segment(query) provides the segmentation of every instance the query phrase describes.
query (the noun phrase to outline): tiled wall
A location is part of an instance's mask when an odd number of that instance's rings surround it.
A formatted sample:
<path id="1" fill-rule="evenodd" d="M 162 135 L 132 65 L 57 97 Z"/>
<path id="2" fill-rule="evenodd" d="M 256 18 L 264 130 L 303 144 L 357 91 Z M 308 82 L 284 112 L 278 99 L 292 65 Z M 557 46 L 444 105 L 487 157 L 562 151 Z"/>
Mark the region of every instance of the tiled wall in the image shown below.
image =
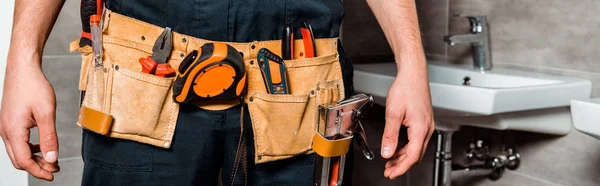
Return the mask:
<path id="1" fill-rule="evenodd" d="M 443 35 L 468 33 L 469 25 L 466 19 L 452 16 L 457 14 L 476 15 L 487 15 L 490 26 L 493 64 L 497 66 L 584 78 L 593 81 L 593 97 L 600 97 L 600 53 L 597 52 L 600 47 L 600 20 L 598 16 L 600 4 L 597 0 L 575 0 L 571 1 L 553 0 L 542 1 L 526 0 L 506 0 L 502 1 L 484 0 L 417 0 L 419 18 L 424 44 L 428 58 L 454 64 L 472 64 L 470 45 L 448 47 L 443 41 Z M 522 156 L 521 166 L 515 171 L 506 171 L 503 178 L 497 181 L 491 181 L 484 177 L 460 176 L 454 177 L 453 185 L 591 185 L 598 185 L 600 181 L 600 142 L 573 129 L 567 136 L 554 136 L 523 132 L 510 131 L 506 132 L 466 127 L 454 135 L 453 152 L 455 162 L 463 162 L 466 148 L 473 136 L 491 139 L 496 151 L 500 146 L 500 138 L 509 141 L 508 145 L 515 146 Z M 432 178 L 434 145 L 429 146 L 427 156 L 421 164 L 413 169 L 407 177 L 410 186 L 419 185 L 431 185 Z M 346 33 L 358 32 L 347 29 L 356 29 L 347 24 L 360 25 L 360 23 L 346 20 L 344 32 L 344 44 L 353 46 L 357 44 L 368 45 L 386 45 L 385 40 L 364 41 L 353 37 L 347 37 Z M 380 28 L 372 25 L 358 29 L 371 38 L 380 38 Z M 356 55 L 381 55 L 382 50 L 362 48 L 361 52 L 350 53 Z M 369 8 L 364 7 L 346 13 L 362 15 L 369 12 Z M 345 1 L 349 7 L 361 3 L 354 1 Z M 364 22 L 371 22 L 375 20 L 358 20 Z M 539 125 L 549 125 L 554 124 L 550 122 Z M 362 42 L 374 42 L 366 44 Z M 352 57 L 358 59 L 363 57 Z"/>

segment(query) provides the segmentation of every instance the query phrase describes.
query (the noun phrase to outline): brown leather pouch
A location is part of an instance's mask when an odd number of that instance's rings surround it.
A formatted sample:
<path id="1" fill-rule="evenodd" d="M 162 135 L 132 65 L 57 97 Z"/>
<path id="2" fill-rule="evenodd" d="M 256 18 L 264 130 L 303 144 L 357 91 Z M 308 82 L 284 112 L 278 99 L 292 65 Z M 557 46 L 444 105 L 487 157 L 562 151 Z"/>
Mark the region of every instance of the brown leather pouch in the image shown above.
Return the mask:
<path id="1" fill-rule="evenodd" d="M 318 111 L 318 105 L 328 102 L 336 102 L 342 100 L 344 90 L 338 57 L 336 53 L 330 55 L 314 58 L 285 61 L 288 71 L 291 93 L 287 95 L 278 95 L 268 94 L 260 76 L 260 71 L 256 65 L 250 66 L 248 72 L 249 90 L 247 102 L 251 116 L 255 139 L 255 162 L 260 163 L 282 159 L 301 154 L 308 154 L 313 152 L 311 146 L 316 127 Z"/>
<path id="2" fill-rule="evenodd" d="M 104 68 L 90 67 L 90 53 L 84 53 L 84 48 L 80 48 L 83 58 L 82 72 L 80 86 L 80 90 L 87 90 L 80 115 L 84 118 L 90 118 L 85 113 L 96 113 L 92 110 L 111 116 L 113 120 L 106 135 L 115 138 L 132 140 L 165 148 L 170 148 L 180 106 L 172 100 L 171 84 L 174 78 L 164 78 L 142 73 L 138 59 L 150 55 L 153 43 L 163 30 L 162 28 L 108 11 L 104 17 L 103 56 Z M 286 158 L 297 155 L 313 153 L 311 147 L 316 127 L 319 104 L 339 101 L 344 99 L 344 88 L 337 50 L 337 38 L 315 39 L 318 58 L 298 59 L 303 51 L 303 44 L 301 40 L 294 41 L 296 59 L 283 62 L 287 65 L 291 95 L 276 95 L 268 94 L 256 59 L 259 48 L 266 48 L 280 55 L 281 41 L 262 41 L 243 43 L 227 42 L 243 54 L 246 66 L 248 90 L 245 100 L 249 108 L 255 139 L 255 162 L 262 163 Z M 209 41 L 173 32 L 173 50 L 168 63 L 176 70 L 184 56 Z M 105 132 L 107 119 L 98 119 L 96 123 L 83 119 L 77 124 L 101 134 Z M 239 100 L 228 102 L 208 102 L 197 105 L 205 109 L 225 109 L 239 104 Z"/>

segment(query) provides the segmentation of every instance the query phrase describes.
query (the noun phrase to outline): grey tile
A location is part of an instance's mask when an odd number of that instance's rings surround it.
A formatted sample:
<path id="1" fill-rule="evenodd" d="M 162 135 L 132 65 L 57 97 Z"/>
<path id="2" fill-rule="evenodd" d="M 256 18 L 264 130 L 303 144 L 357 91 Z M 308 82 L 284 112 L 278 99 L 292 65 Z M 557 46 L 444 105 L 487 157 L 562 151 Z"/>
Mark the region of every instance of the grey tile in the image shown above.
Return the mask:
<path id="1" fill-rule="evenodd" d="M 59 140 L 59 158 L 63 158 L 76 157 L 80 156 L 81 138 L 81 129 L 75 124 L 77 119 L 79 93 L 78 86 L 80 62 L 80 58 L 77 54 L 72 56 L 46 57 L 43 58 L 43 69 L 47 78 L 53 86 L 56 96 L 56 101 L 57 105 L 56 110 L 56 128 Z M 33 130 L 31 137 L 32 141 L 38 142 L 37 130 Z"/>
<path id="2" fill-rule="evenodd" d="M 451 2 L 450 13 L 479 14 L 487 15 L 490 25 L 493 61 L 500 61 L 538 66 L 540 65 L 561 68 L 566 68 L 596 72 L 600 71 L 596 63 L 600 53 L 594 51 L 600 47 L 600 38 L 596 37 L 596 31 L 600 28 L 600 24 L 589 24 L 598 22 L 600 18 L 596 14 L 600 9 L 595 0 L 562 1 L 558 0 L 542 1 L 532 1 L 522 0 L 500 1 L 455 0 Z M 470 61 L 470 47 L 466 45 L 449 47 L 449 54 L 458 58 L 457 63 L 465 63 Z M 451 33 L 465 33 L 469 26 L 464 20 L 456 19 L 450 19 L 449 28 Z"/>
<path id="3" fill-rule="evenodd" d="M 598 174 L 600 171 L 600 167 L 596 166 L 600 163 L 600 141 L 574 130 L 572 130 L 568 135 L 563 137 L 557 136 L 549 136 L 523 132 L 519 132 L 517 140 L 519 141 L 518 148 L 522 156 L 521 167 L 515 171 L 517 172 L 562 185 L 597 185 L 600 181 Z"/>
<path id="4" fill-rule="evenodd" d="M 516 170 L 506 170 L 502 178 L 496 181 L 491 181 L 486 176 L 462 175 L 453 175 L 453 185 L 591 185 L 596 185 L 600 180 L 597 175 L 600 170 L 597 166 L 600 160 L 596 154 L 600 154 L 600 141 L 574 130 L 566 136 L 559 136 L 547 135 L 525 132 L 492 130 L 470 127 L 464 127 L 453 135 L 453 163 L 468 165 L 464 155 L 468 148 L 468 144 L 474 139 L 481 139 L 488 140 L 493 154 L 497 154 L 503 143 L 508 147 L 515 147 L 520 153 L 522 158 L 520 167 Z M 410 171 L 409 185 L 431 185 L 433 162 L 434 146 L 430 145 L 423 162 Z M 435 145 L 435 136 L 431 143 Z"/>
<path id="5" fill-rule="evenodd" d="M 57 20 L 49 37 L 44 50 L 44 54 L 49 55 L 55 55 L 68 54 L 69 50 L 69 46 L 70 42 L 79 38 L 81 33 L 81 22 L 79 10 L 80 1 L 74 0 L 67 0 Z"/>
<path id="6" fill-rule="evenodd" d="M 452 185 L 469 186 L 507 186 L 524 185 L 547 186 L 562 186 L 562 185 L 543 180 L 541 180 L 524 175 L 514 172 L 506 171 L 503 176 L 500 180 L 494 181 L 490 180 L 485 177 L 475 177 L 471 176 L 461 177 L 454 178 L 452 181 Z"/>
<path id="7" fill-rule="evenodd" d="M 59 172 L 54 175 L 55 179 L 51 182 L 43 181 L 44 180 L 39 180 L 29 175 L 29 185 L 32 186 L 76 186 L 81 185 L 82 174 L 83 170 L 83 162 L 81 158 L 59 159 L 59 165 L 61 169 Z"/>
<path id="8" fill-rule="evenodd" d="M 448 21 L 449 0 L 421 0 L 416 2 L 418 16 L 421 33 L 423 40 L 423 45 L 426 53 L 430 54 L 443 55 L 447 55 L 447 50 L 446 45 L 443 40 L 444 36 L 448 35 L 447 25 Z"/>
<path id="9" fill-rule="evenodd" d="M 503 143 L 508 147 L 514 147 L 521 155 L 521 166 L 516 170 L 506 170 L 502 178 L 496 181 L 491 181 L 486 176 L 464 175 L 453 175 L 453 185 L 591 185 L 596 185 L 600 180 L 597 175 L 600 170 L 597 166 L 600 160 L 597 155 L 600 154 L 600 141 L 574 130 L 566 136 L 559 136 L 547 135 L 525 132 L 492 130 L 470 127 L 463 127 L 460 131 L 456 132 L 453 137 L 453 163 L 465 165 L 469 165 L 464 155 L 468 148 L 468 143 L 474 139 L 480 139 L 489 140 L 492 154 L 497 154 Z M 411 172 L 410 185 L 430 185 L 430 181 L 433 169 L 432 164 L 426 166 L 422 164 L 414 168 Z M 433 155 L 428 155 L 431 157 L 424 157 L 429 161 L 433 161 Z M 415 184 L 413 180 L 419 180 Z M 432 153 L 434 148 L 430 147 Z"/>
<path id="10" fill-rule="evenodd" d="M 344 1 L 346 14 L 344 19 L 342 37 L 344 47 L 346 51 L 352 58 L 355 62 L 362 63 L 377 62 L 384 61 L 388 62 L 394 59 L 392 51 L 378 22 L 372 13 L 365 1 Z M 417 10 L 423 45 L 426 53 L 431 53 L 441 55 L 446 55 L 446 48 L 443 40 L 443 36 L 447 35 L 448 3 L 449 0 L 425 0 L 423 1 L 416 1 L 417 5 Z"/>

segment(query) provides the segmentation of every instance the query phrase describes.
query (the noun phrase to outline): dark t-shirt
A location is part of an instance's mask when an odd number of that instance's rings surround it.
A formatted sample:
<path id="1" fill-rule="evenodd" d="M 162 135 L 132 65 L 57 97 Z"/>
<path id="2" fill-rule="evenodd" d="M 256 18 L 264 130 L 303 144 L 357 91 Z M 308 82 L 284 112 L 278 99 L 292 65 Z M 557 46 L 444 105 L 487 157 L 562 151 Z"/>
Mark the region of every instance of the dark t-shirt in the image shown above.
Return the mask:
<path id="1" fill-rule="evenodd" d="M 107 0 L 106 4 L 109 9 L 115 12 L 163 27 L 171 27 L 174 31 L 200 38 L 219 41 L 249 42 L 259 40 L 269 40 L 280 39 L 282 35 L 282 29 L 285 24 L 291 24 L 303 21 L 310 23 L 317 38 L 338 37 L 340 27 L 344 12 L 343 5 L 339 0 L 168 0 Z"/>
<path id="2" fill-rule="evenodd" d="M 282 38 L 282 30 L 285 24 L 298 24 L 303 21 L 311 24 L 315 38 L 325 38 L 338 37 L 344 13 L 344 8 L 341 0 L 106 0 L 106 7 L 112 11 L 162 27 L 171 27 L 173 31 L 195 37 L 217 41 L 248 42 L 266 40 L 276 40 Z M 352 66 L 349 58 L 339 45 L 340 59 L 347 97 L 353 94 L 352 77 Z M 294 35 L 298 38 L 301 34 L 297 28 Z"/>

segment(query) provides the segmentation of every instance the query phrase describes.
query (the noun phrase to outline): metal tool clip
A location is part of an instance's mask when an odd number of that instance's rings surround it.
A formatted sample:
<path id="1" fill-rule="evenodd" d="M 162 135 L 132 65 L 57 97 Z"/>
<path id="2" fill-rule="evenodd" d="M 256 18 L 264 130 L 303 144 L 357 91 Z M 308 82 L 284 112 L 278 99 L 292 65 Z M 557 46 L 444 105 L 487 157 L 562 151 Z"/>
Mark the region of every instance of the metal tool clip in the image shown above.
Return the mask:
<path id="1" fill-rule="evenodd" d="M 319 123 L 317 127 L 319 134 L 328 139 L 335 140 L 356 137 L 356 141 L 361 149 L 364 155 L 368 160 L 372 160 L 374 158 L 374 154 L 368 144 L 367 137 L 363 127 L 360 121 L 374 102 L 372 96 L 365 94 L 359 94 L 342 101 L 332 106 L 320 106 L 320 110 L 319 115 L 323 114 L 325 117 L 325 123 Z M 343 178 L 346 157 L 344 155 L 337 157 L 327 157 L 317 156 L 315 165 L 314 186 L 337 186 L 341 185 Z M 357 133 L 359 135 L 353 135 Z"/>
<path id="2" fill-rule="evenodd" d="M 90 18 L 91 33 L 92 43 L 93 53 L 94 55 L 95 67 L 98 68 L 103 66 L 102 58 L 103 53 L 102 38 L 102 29 L 100 25 L 101 19 L 100 15 L 92 15 Z"/>

